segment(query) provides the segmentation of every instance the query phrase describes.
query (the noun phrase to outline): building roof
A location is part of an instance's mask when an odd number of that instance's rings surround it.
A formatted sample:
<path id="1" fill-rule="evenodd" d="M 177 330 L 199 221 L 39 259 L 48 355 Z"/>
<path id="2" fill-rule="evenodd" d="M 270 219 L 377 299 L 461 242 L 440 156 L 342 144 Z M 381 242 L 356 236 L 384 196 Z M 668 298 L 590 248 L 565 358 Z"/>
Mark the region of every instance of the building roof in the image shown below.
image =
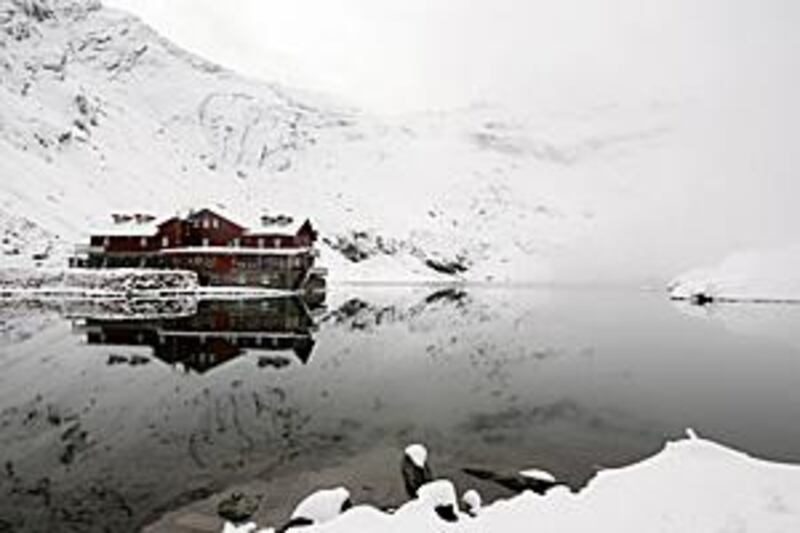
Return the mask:
<path id="1" fill-rule="evenodd" d="M 192 211 L 185 217 L 185 221 L 192 222 L 206 213 L 221 219 L 243 231 L 247 229 L 247 227 L 240 224 L 232 217 L 227 216 L 227 214 L 221 210 L 216 210 L 208 208 L 203 208 L 196 211 Z"/>
<path id="2" fill-rule="evenodd" d="M 294 217 L 284 214 L 263 214 L 259 216 L 233 214 L 222 208 L 215 207 L 189 211 L 180 216 L 157 217 L 146 213 L 115 213 L 102 223 L 93 225 L 91 229 L 91 234 L 101 236 L 131 236 L 136 237 L 155 236 L 160 228 L 173 221 L 180 220 L 192 221 L 202 213 L 209 213 L 221 218 L 242 229 L 246 235 L 261 236 L 295 236 L 308 219 Z"/>
<path id="3" fill-rule="evenodd" d="M 253 235 L 264 235 L 295 236 L 308 219 L 306 218 L 297 218 L 285 215 L 272 216 L 270 215 L 261 215 L 253 224 L 248 227 L 248 234 Z"/>
<path id="4" fill-rule="evenodd" d="M 91 232 L 93 235 L 104 236 L 127 236 L 140 237 L 155 236 L 158 231 L 159 224 L 157 219 L 151 215 L 143 214 L 113 214 L 107 221 L 94 225 Z"/>

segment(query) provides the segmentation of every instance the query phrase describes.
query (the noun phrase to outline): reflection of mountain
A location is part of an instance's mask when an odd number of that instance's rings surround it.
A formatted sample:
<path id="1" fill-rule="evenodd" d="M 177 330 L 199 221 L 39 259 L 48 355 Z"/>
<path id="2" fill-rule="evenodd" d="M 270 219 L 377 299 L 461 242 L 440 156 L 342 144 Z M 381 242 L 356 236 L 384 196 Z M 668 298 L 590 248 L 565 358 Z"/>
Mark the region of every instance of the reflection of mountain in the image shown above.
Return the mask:
<path id="1" fill-rule="evenodd" d="M 91 345 L 150 346 L 155 357 L 169 364 L 202 374 L 251 351 L 279 352 L 291 350 L 304 365 L 309 360 L 314 346 L 314 340 L 311 333 L 315 326 L 304 303 L 298 298 L 238 301 L 201 301 L 194 315 L 149 320 L 88 318 L 80 328 L 85 331 L 87 343 Z"/>

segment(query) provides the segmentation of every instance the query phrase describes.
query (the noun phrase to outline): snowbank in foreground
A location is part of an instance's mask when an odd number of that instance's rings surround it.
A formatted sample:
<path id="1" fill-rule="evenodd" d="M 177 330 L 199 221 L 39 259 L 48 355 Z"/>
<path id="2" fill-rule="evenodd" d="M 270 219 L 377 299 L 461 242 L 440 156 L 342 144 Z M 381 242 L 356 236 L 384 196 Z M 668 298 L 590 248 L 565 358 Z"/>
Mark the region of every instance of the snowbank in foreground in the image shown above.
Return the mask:
<path id="1" fill-rule="evenodd" d="M 136 295 L 141 296 L 158 296 L 164 294 L 184 293 L 198 290 L 199 285 L 197 276 L 194 272 L 173 270 L 99 269 L 65 269 L 61 270 L 33 269 L 0 269 L 0 294 L 7 296 L 80 296 L 85 297 L 100 296 L 104 297 Z"/>
<path id="2" fill-rule="evenodd" d="M 413 532 L 509 532 L 566 533 L 600 531 L 628 532 L 659 531 L 679 532 L 746 531 L 785 533 L 800 531 L 800 467 L 776 464 L 756 459 L 703 439 L 690 438 L 667 446 L 660 454 L 637 465 L 603 472 L 581 493 L 574 494 L 565 489 L 555 489 L 543 497 L 528 493 L 487 506 L 474 518 L 462 513 L 456 523 L 445 523 L 423 502 L 418 500 L 405 504 L 392 516 L 370 507 L 359 506 L 324 524 L 301 529 L 306 533 Z M 257 530 L 253 525 L 236 528 L 228 525 L 225 532 L 248 533 Z"/>
<path id="3" fill-rule="evenodd" d="M 667 286 L 672 299 L 691 299 L 699 295 L 705 295 L 715 300 L 740 301 L 800 301 L 800 245 L 776 250 L 752 251 L 735 254 L 727 258 L 716 267 L 693 270 L 677 278 Z"/>

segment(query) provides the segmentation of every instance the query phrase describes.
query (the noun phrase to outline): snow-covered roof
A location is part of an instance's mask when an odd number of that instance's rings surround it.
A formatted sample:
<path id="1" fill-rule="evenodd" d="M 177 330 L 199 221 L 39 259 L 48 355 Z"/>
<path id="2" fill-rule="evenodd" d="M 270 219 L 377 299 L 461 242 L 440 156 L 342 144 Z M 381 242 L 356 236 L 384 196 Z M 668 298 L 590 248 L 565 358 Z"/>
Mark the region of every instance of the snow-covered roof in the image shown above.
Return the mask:
<path id="1" fill-rule="evenodd" d="M 247 234 L 287 235 L 292 236 L 296 235 L 308 217 L 297 217 L 283 213 L 269 213 L 263 212 L 259 214 L 239 212 L 235 212 L 223 207 L 208 207 L 187 212 L 183 218 L 188 219 L 197 214 L 207 211 L 217 215 L 245 229 Z"/>
<path id="2" fill-rule="evenodd" d="M 91 235 L 108 236 L 128 236 L 143 237 L 156 235 L 160 225 L 170 220 L 177 218 L 188 220 L 204 211 L 208 211 L 233 223 L 244 228 L 247 235 L 268 235 L 295 236 L 306 221 L 307 217 L 295 217 L 284 214 L 264 214 L 256 216 L 244 214 L 231 213 L 227 209 L 214 207 L 193 210 L 175 214 L 158 216 L 150 213 L 116 213 L 101 222 L 92 225 L 90 231 Z"/>
<path id="3" fill-rule="evenodd" d="M 105 221 L 93 225 L 91 229 L 91 234 L 102 236 L 133 236 L 138 237 L 153 236 L 157 234 L 159 224 L 161 220 L 154 216 L 149 214 L 114 214 Z"/>
<path id="4" fill-rule="evenodd" d="M 306 217 L 301 218 L 293 217 L 286 215 L 262 215 L 250 224 L 247 227 L 250 234 L 261 234 L 296 235 L 307 219 Z"/>

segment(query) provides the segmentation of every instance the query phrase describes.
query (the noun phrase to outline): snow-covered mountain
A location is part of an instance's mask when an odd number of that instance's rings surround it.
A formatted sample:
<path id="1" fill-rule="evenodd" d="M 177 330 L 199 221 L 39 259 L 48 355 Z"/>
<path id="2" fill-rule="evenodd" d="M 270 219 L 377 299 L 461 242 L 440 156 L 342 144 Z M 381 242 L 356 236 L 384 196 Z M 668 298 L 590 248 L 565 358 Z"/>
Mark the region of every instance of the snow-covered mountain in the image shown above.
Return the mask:
<path id="1" fill-rule="evenodd" d="M 132 15 L 102 7 L 97 0 L 0 0 L 0 266 L 62 263 L 65 253 L 112 213 L 136 210 L 163 216 L 192 207 L 219 207 L 246 220 L 265 211 L 311 216 L 325 240 L 324 259 L 338 278 L 398 280 L 433 278 L 446 269 L 470 280 L 550 280 L 559 258 L 580 249 L 600 270 L 614 271 L 622 260 L 658 263 L 662 257 L 638 246 L 649 229 L 663 226 L 662 214 L 681 204 L 673 192 L 681 187 L 670 165 L 675 130 L 681 126 L 672 103 L 652 102 L 641 108 L 608 107 L 562 113 L 517 115 L 490 106 L 386 119 L 341 106 L 331 98 L 248 79 L 177 48 Z M 629 250 L 628 257 L 606 252 L 602 261 L 596 251 L 611 244 Z"/>

